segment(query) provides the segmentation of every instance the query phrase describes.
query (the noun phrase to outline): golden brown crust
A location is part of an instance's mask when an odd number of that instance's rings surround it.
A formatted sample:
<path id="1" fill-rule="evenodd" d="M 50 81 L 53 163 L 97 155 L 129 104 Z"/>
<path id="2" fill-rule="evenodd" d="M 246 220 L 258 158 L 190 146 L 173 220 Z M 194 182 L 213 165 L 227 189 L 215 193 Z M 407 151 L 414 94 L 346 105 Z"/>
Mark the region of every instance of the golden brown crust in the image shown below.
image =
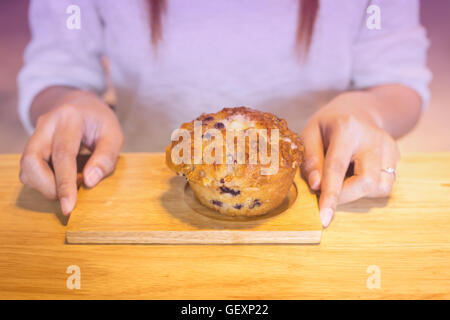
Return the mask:
<path id="1" fill-rule="evenodd" d="M 226 108 L 217 113 L 203 114 L 193 121 L 182 124 L 181 129 L 185 129 L 190 133 L 191 141 L 191 159 L 190 163 L 175 164 L 172 160 L 172 150 L 180 141 L 172 141 L 166 149 L 166 161 L 169 168 L 178 174 L 185 176 L 189 182 L 196 196 L 201 203 L 226 215 L 242 215 L 251 216 L 263 214 L 278 206 L 286 196 L 293 181 L 294 175 L 302 160 L 303 147 L 297 134 L 289 130 L 286 121 L 271 114 L 244 107 Z M 279 164 L 278 171 L 274 174 L 265 175 L 261 174 L 261 169 L 270 167 L 270 164 L 250 164 L 249 157 L 250 152 L 249 139 L 245 139 L 245 162 L 242 164 L 232 159 L 228 165 L 227 161 L 224 142 L 223 156 L 221 164 L 214 163 L 210 164 L 194 164 L 194 121 L 202 121 L 202 151 L 215 140 L 208 137 L 206 131 L 210 129 L 219 129 L 225 140 L 226 130 L 231 128 L 240 129 L 244 132 L 250 129 L 267 129 L 267 141 L 271 139 L 271 129 L 278 129 L 279 135 Z M 271 147 L 269 143 L 267 154 L 271 154 Z M 237 144 L 236 138 L 233 144 Z"/>

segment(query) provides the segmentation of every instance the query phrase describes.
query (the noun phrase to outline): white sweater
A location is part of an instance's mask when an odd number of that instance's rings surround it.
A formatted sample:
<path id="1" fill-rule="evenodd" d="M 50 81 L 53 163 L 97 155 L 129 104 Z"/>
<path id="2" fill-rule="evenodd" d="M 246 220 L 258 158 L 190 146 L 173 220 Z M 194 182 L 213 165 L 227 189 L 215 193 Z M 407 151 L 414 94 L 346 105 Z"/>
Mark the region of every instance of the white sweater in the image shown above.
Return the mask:
<path id="1" fill-rule="evenodd" d="M 101 63 L 101 56 L 108 56 L 118 101 L 117 110 L 126 138 L 125 151 L 161 151 L 169 141 L 172 130 L 203 112 L 214 112 L 224 107 L 244 105 L 272 112 L 286 119 L 292 129 L 299 131 L 309 115 L 337 92 L 390 83 L 400 83 L 417 90 L 426 106 L 429 96 L 427 85 L 431 77 L 426 65 L 426 53 L 428 41 L 419 20 L 418 0 L 320 0 L 320 6 L 308 59 L 303 63 L 294 50 L 299 0 L 168 0 L 168 9 L 163 22 L 163 39 L 156 53 L 151 45 L 147 2 L 142 0 L 35 0 L 30 3 L 30 22 L 32 39 L 25 52 L 25 64 L 19 76 L 19 111 L 23 124 L 30 133 L 33 129 L 29 117 L 29 107 L 36 94 L 48 86 L 67 85 L 102 93 L 106 87 L 105 75 Z M 68 18 L 67 7 L 74 4 L 81 8 L 81 29 L 70 29 L 65 26 Z M 370 15 L 366 11 L 370 4 L 378 5 L 381 11 L 381 29 L 369 29 L 365 22 Z"/>

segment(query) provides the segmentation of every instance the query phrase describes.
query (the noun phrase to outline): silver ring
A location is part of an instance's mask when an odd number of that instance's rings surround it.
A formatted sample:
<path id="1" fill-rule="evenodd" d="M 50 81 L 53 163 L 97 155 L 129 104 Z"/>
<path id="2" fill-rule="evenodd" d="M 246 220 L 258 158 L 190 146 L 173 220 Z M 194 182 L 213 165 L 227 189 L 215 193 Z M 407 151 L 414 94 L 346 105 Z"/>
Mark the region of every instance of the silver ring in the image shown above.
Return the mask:
<path id="1" fill-rule="evenodd" d="M 389 174 L 394 174 L 392 175 L 396 176 L 396 172 L 395 168 L 391 167 L 386 167 L 388 168 L 383 168 L 380 170 Z"/>

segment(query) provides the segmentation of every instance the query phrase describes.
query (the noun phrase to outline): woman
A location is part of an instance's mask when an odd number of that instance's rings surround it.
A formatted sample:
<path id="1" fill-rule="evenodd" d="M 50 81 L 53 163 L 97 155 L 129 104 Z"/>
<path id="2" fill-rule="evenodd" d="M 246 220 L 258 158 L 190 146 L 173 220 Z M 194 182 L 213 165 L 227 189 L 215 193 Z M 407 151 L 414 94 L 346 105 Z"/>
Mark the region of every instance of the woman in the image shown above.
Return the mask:
<path id="1" fill-rule="evenodd" d="M 19 76 L 20 101 L 19 110 L 24 126 L 33 133 L 23 153 L 20 177 L 23 183 L 38 190 L 49 199 L 59 199 L 64 214 L 69 214 L 75 206 L 77 195 L 75 159 L 81 144 L 94 151 L 83 171 L 84 183 L 92 188 L 113 171 L 125 137 L 125 150 L 163 151 L 173 129 L 203 112 L 213 112 L 224 106 L 248 105 L 286 118 L 291 128 L 300 131 L 306 149 L 302 170 L 312 189 L 321 191 L 319 206 L 323 226 L 328 227 L 337 205 L 364 197 L 383 197 L 389 194 L 395 179 L 395 168 L 400 156 L 395 140 L 412 129 L 428 100 L 429 72 L 425 65 L 428 42 L 418 19 L 418 1 L 404 0 L 355 1 L 311 0 L 254 1 L 160 0 L 105 1 L 99 0 L 38 0 L 30 3 L 30 20 L 32 39 L 25 53 L 25 64 Z M 106 88 L 105 72 L 101 62 L 104 55 L 108 58 L 117 96 L 117 113 L 101 98 Z M 354 175 L 345 179 L 350 163 L 354 164 Z M 79 24 L 71 28 L 69 19 L 75 19 L 78 11 Z"/>

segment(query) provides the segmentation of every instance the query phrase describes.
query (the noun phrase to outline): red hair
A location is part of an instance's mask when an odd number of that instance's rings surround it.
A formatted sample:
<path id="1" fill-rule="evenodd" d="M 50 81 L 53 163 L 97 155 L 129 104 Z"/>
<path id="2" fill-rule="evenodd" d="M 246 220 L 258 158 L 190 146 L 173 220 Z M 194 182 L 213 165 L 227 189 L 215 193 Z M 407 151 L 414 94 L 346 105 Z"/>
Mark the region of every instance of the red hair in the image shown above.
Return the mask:
<path id="1" fill-rule="evenodd" d="M 147 0 L 149 5 L 150 15 L 151 40 L 154 47 L 157 47 L 158 42 L 162 40 L 162 15 L 166 13 L 167 5 L 167 0 Z"/>
<path id="2" fill-rule="evenodd" d="M 319 7 L 319 0 L 300 0 L 298 16 L 297 30 L 296 39 L 296 43 L 303 52 L 308 53 L 313 34 L 315 22 L 317 14 Z"/>
<path id="3" fill-rule="evenodd" d="M 319 6 L 319 0 L 299 0 L 299 8 L 296 38 L 296 44 L 303 52 L 307 53 L 310 46 L 313 34 L 315 22 Z M 149 4 L 150 16 L 151 40 L 154 47 L 163 39 L 162 25 L 162 15 L 166 13 L 167 5 L 167 0 L 147 0 Z"/>

